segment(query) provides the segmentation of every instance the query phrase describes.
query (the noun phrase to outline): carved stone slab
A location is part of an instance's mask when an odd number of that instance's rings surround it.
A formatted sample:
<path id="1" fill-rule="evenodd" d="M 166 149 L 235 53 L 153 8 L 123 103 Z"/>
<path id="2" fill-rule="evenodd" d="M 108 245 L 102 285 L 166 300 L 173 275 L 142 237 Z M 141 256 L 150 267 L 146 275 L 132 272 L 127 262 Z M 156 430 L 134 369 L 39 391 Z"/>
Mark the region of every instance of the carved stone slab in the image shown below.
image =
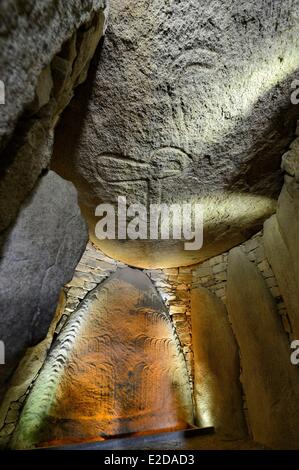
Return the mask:
<path id="1" fill-rule="evenodd" d="M 184 251 L 182 244 L 159 241 L 151 245 L 142 239 L 130 244 L 93 240 L 109 255 L 137 267 L 166 267 L 192 264 L 224 252 L 243 241 L 261 228 L 264 220 L 275 212 L 275 202 L 282 185 L 280 165 L 282 155 L 293 138 L 298 110 L 290 102 L 291 86 L 299 68 L 299 40 L 296 1 L 269 1 L 251 0 L 244 2 L 193 0 L 184 1 L 138 0 L 111 1 L 109 25 L 99 60 L 91 70 L 89 78 L 65 114 L 57 136 L 55 149 L 57 170 L 78 184 L 84 213 L 88 215 L 91 237 L 95 221 L 91 216 L 99 202 L 114 202 L 118 195 L 126 195 L 129 203 L 150 202 L 178 203 L 200 201 L 205 209 L 205 233 L 203 250 L 190 253 Z M 151 254 L 158 250 L 159 254 L 155 260 Z"/>
<path id="2" fill-rule="evenodd" d="M 185 361 L 171 323 L 161 299 L 147 276 L 138 271 L 127 268 L 118 271 L 102 285 L 91 292 L 71 318 L 59 337 L 27 401 L 13 440 L 13 447 L 22 448 L 97 439 L 132 433 L 184 428 L 193 421 L 193 408 Z"/>

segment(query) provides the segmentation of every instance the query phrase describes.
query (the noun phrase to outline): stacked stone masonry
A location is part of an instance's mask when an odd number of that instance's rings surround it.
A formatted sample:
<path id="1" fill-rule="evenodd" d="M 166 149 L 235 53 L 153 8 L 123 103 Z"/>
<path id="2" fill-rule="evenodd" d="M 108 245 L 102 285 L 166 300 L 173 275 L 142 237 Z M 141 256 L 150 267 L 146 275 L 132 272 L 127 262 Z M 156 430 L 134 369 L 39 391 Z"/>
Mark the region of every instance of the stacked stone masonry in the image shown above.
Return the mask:
<path id="1" fill-rule="evenodd" d="M 241 245 L 240 247 L 252 262 L 255 264 L 262 275 L 276 303 L 284 328 L 288 335 L 292 332 L 285 304 L 276 279 L 265 253 L 262 230 L 250 239 Z M 196 267 L 193 271 L 193 287 L 199 286 L 208 288 L 212 292 L 226 304 L 226 288 L 227 278 L 228 256 L 229 252 L 223 254 L 210 259 Z"/>
<path id="2" fill-rule="evenodd" d="M 89 243 L 76 269 L 72 281 L 65 286 L 66 301 L 66 305 L 64 313 L 54 333 L 58 335 L 69 317 L 76 309 L 89 292 L 106 279 L 119 268 L 126 267 L 123 263 L 118 262 L 106 256 Z"/>
<path id="3" fill-rule="evenodd" d="M 262 230 L 240 246 L 242 250 L 251 262 L 255 264 L 262 275 L 275 301 L 282 323 L 284 329 L 289 337 L 291 333 L 290 322 L 284 301 L 274 274 L 265 254 L 263 239 L 263 230 Z M 229 252 L 215 257 L 199 265 L 192 271 L 193 275 L 192 288 L 205 287 L 215 294 L 226 305 L 226 294 L 227 280 L 228 258 Z M 248 410 L 245 393 L 243 395 L 243 408 L 248 428 L 249 433 L 251 433 L 248 414 Z M 239 372 L 241 377 L 242 370 Z"/>
<path id="4" fill-rule="evenodd" d="M 226 304 L 226 293 L 228 258 L 228 252 L 211 259 L 195 267 L 188 267 L 148 270 L 143 270 L 151 280 L 160 294 L 169 312 L 185 358 L 191 387 L 193 391 L 194 371 L 194 362 L 192 344 L 191 311 L 191 289 L 199 286 L 207 288 Z M 57 337 L 68 319 L 88 293 L 105 280 L 120 267 L 125 269 L 126 265 L 105 255 L 89 243 L 77 267 L 73 279 L 64 287 L 65 305 L 61 315 L 54 325 L 54 339 Z M 250 260 L 256 265 L 263 276 L 276 303 L 286 333 L 290 335 L 291 330 L 290 323 L 284 302 L 271 267 L 266 257 L 263 244 L 263 232 L 261 231 L 243 244 L 241 248 Z M 19 397 L 13 397 L 13 401 L 5 409 L 5 417 L 2 410 L 0 410 L 0 445 L 4 446 L 8 441 L 15 428 L 26 397 L 31 389 L 38 375 L 37 372 L 27 384 L 27 390 L 23 390 Z M 247 418 L 247 409 L 246 398 L 244 395 L 244 411 Z M 48 347 L 49 349 L 53 341 L 53 337 Z"/>
<path id="5" fill-rule="evenodd" d="M 168 309 L 185 357 L 191 387 L 193 390 L 194 366 L 192 344 L 191 311 L 191 297 L 192 271 L 192 267 L 181 267 L 179 268 L 172 268 L 157 270 L 146 270 L 144 271 L 150 278 L 161 295 Z"/>
<path id="6" fill-rule="evenodd" d="M 193 390 L 193 359 L 191 325 L 190 297 L 192 278 L 192 268 L 174 268 L 161 270 L 144 270 L 145 274 L 149 277 L 160 294 L 168 310 L 185 358 L 191 390 Z M 60 333 L 69 318 L 89 292 L 108 278 L 119 268 L 125 268 L 126 265 L 106 256 L 91 243 L 89 243 L 75 271 L 73 278 L 64 288 L 65 304 L 58 319 L 54 320 L 51 328 L 52 336 L 47 349 L 48 351 L 54 340 Z M 43 364 L 41 360 L 38 369 L 30 379 L 26 381 L 26 389 L 20 392 L 20 396 L 14 397 L 12 402 L 7 406 L 0 408 L 0 447 L 7 445 L 18 421 L 25 400 L 37 378 Z"/>
<path id="7" fill-rule="evenodd" d="M 150 278 L 163 299 L 165 304 L 168 309 L 185 357 L 190 383 L 193 387 L 193 362 L 190 301 L 190 295 L 192 279 L 192 271 L 191 267 L 183 268 L 184 267 L 155 270 L 144 270 L 145 274 Z M 127 266 L 105 255 L 90 242 L 81 260 L 76 269 L 73 279 L 66 287 L 66 293 L 67 299 L 65 312 L 56 330 L 56 334 L 58 334 L 70 315 L 78 306 L 87 294 L 119 268 L 123 268 Z"/>

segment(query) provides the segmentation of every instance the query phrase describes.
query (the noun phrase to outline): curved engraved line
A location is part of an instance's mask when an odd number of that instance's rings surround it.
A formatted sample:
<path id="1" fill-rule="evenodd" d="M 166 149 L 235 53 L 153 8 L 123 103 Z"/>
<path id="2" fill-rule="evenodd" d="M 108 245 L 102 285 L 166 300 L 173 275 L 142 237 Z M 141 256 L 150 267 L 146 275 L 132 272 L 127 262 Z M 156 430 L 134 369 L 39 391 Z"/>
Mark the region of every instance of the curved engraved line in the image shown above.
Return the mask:
<path id="1" fill-rule="evenodd" d="M 217 57 L 220 51 L 213 50 L 211 46 L 207 45 L 195 49 L 191 49 L 180 54 L 175 60 L 172 64 L 171 69 L 172 69 L 171 76 L 175 79 L 173 80 L 170 79 L 170 82 L 180 81 L 188 70 L 188 68 L 195 67 L 202 70 L 210 71 L 214 69 L 217 64 Z"/>
<path id="2" fill-rule="evenodd" d="M 221 54 L 223 50 L 223 47 L 221 46 L 216 45 L 215 42 L 211 43 L 211 42 L 207 40 L 203 40 L 199 38 L 196 38 L 192 47 L 191 45 L 186 47 L 184 52 L 180 54 L 180 55 L 188 53 L 188 52 L 201 50 L 214 54 Z"/>
<path id="3" fill-rule="evenodd" d="M 211 56 L 210 59 L 213 60 L 217 59 L 217 56 L 222 52 L 210 44 L 205 44 L 207 45 L 200 46 L 183 51 L 174 61 L 172 64 L 172 67 L 178 66 L 181 63 L 185 64 L 186 67 L 187 65 L 193 61 L 195 57 L 199 57 L 200 58 L 204 57 Z M 203 61 L 199 59 L 198 62 L 203 62 Z"/>
<path id="4" fill-rule="evenodd" d="M 168 315 L 166 310 L 162 312 L 154 311 L 147 311 L 146 316 L 145 318 L 151 322 L 153 322 L 154 320 L 155 324 L 158 320 L 166 320 L 164 321 L 168 322 Z"/>
<path id="5" fill-rule="evenodd" d="M 102 182 L 108 183 L 112 185 L 119 185 L 125 183 L 134 183 L 143 182 L 147 184 L 148 183 L 148 179 L 146 178 L 134 179 L 124 180 L 126 179 L 120 180 L 104 180 L 103 178 L 99 177 L 99 180 L 100 178 Z"/>
<path id="6" fill-rule="evenodd" d="M 103 152 L 98 155 L 98 158 L 105 157 L 106 157 L 121 161 L 126 162 L 128 161 L 134 163 L 132 162 L 142 165 L 148 165 L 148 163 L 146 162 L 141 161 L 131 156 L 126 156 L 120 153 L 107 152 Z"/>
<path id="7" fill-rule="evenodd" d="M 139 335 L 135 337 L 135 341 L 144 340 L 148 338 L 148 336 L 142 333 L 140 334 Z"/>
<path id="8" fill-rule="evenodd" d="M 187 153 L 187 151 L 182 148 L 175 146 L 163 146 L 154 150 L 150 155 L 150 160 L 152 161 L 154 157 L 159 156 L 157 155 L 159 152 L 168 151 L 173 151 L 177 152 L 172 161 L 176 161 L 181 164 L 182 164 L 186 163 L 181 160 L 180 161 L 179 155 L 180 155 L 185 159 L 187 158 L 189 163 L 191 164 L 193 160 L 193 159 L 192 155 Z M 174 158 L 177 156 L 177 159 Z"/>
<path id="9" fill-rule="evenodd" d="M 210 69 L 214 69 L 214 65 L 212 63 L 208 63 L 204 61 L 197 61 L 186 64 L 186 66 L 181 69 L 178 75 L 181 78 L 184 73 L 190 68 L 195 67 L 193 68 Z"/>
<path id="10" fill-rule="evenodd" d="M 134 372 L 138 373 L 143 372 L 148 366 L 146 362 L 140 361 L 142 362 L 139 362 L 135 365 L 133 369 L 133 374 Z"/>
<path id="11" fill-rule="evenodd" d="M 120 184 L 130 182 L 134 182 L 143 181 L 147 183 L 148 179 L 141 176 L 134 179 L 123 179 L 119 180 L 115 179 L 105 178 L 100 174 L 102 169 L 109 169 L 109 162 L 104 162 L 100 160 L 104 158 L 112 160 L 117 163 L 124 163 L 135 167 L 136 170 L 139 171 L 143 169 L 149 170 L 149 163 L 137 160 L 132 157 L 127 157 L 121 154 L 115 154 L 107 152 L 100 154 L 96 161 L 95 168 L 98 179 L 102 182 L 114 184 Z M 120 165 L 113 166 L 113 171 L 120 174 L 124 172 L 124 166 Z"/>

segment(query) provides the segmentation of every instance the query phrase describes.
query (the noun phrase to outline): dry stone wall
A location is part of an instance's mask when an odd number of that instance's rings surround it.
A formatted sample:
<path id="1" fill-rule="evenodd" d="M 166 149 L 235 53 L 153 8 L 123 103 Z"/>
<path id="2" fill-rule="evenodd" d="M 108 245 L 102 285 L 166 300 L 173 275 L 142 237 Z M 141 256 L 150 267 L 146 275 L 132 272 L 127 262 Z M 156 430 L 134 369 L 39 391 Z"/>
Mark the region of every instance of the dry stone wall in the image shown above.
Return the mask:
<path id="1" fill-rule="evenodd" d="M 191 310 L 191 295 L 192 273 L 192 269 L 187 267 L 182 268 L 170 268 L 162 270 L 145 270 L 145 273 L 149 276 L 160 293 L 168 309 L 172 321 L 177 333 L 186 360 L 190 384 L 193 389 L 194 362 L 193 358 L 192 341 Z"/>
<path id="2" fill-rule="evenodd" d="M 86 296 L 91 291 L 106 279 L 119 268 L 126 267 L 123 263 L 118 262 L 106 256 L 98 250 L 89 242 L 79 263 L 76 268 L 73 278 L 65 287 L 66 303 L 65 310 L 60 322 L 57 326 L 55 333 L 57 336 L 61 329 L 71 314 L 76 310 L 80 303 Z"/>
<path id="3" fill-rule="evenodd" d="M 265 252 L 264 240 L 263 236 L 264 234 L 263 229 L 246 242 L 240 246 L 241 250 L 245 253 L 249 260 L 256 265 L 259 271 L 262 275 L 276 303 L 286 332 L 290 334 L 290 323 L 285 303 L 279 285 Z M 208 288 L 212 292 L 226 305 L 227 272 L 229 251 L 207 261 L 198 266 L 193 269 L 193 287 L 199 286 Z"/>

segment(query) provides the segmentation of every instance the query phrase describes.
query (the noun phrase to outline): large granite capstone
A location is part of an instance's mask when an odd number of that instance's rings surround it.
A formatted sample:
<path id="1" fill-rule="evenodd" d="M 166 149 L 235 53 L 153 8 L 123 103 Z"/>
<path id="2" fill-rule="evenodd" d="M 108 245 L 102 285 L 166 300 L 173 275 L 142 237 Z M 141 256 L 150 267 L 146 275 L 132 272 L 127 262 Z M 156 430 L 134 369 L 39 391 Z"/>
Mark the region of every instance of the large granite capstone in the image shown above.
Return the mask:
<path id="1" fill-rule="evenodd" d="M 67 111 L 56 138 L 56 169 L 76 184 L 79 189 L 81 206 L 88 220 L 92 239 L 110 256 L 139 267 L 164 267 L 186 265 L 205 260 L 238 244 L 260 229 L 265 219 L 273 213 L 282 182 L 280 167 L 281 157 L 294 135 L 298 107 L 292 105 L 290 100 L 292 80 L 297 77 L 299 65 L 298 3 L 281 0 L 270 2 L 251 0 L 238 2 L 197 0 L 177 1 L 113 0 L 111 4 L 109 26 L 99 62 L 92 70 L 88 81 Z M 186 201 L 201 202 L 204 207 L 204 248 L 198 251 L 185 251 L 179 241 L 154 241 L 142 240 L 123 242 L 97 239 L 94 232 L 96 206 L 101 202 L 115 202 L 118 195 L 127 196 L 128 202 L 148 204 L 152 202 L 181 203 Z M 65 146 L 66 137 L 70 145 Z"/>

